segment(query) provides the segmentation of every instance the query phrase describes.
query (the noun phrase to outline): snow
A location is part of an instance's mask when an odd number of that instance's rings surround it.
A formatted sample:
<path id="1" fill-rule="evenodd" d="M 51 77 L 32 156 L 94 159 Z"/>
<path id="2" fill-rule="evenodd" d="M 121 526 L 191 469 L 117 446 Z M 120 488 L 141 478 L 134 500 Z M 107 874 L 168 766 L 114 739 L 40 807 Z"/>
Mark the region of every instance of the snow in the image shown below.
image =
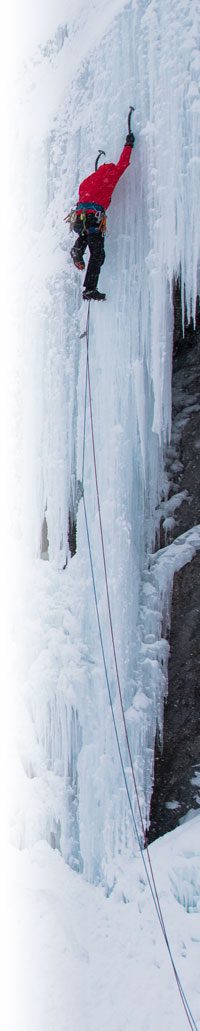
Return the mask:
<path id="1" fill-rule="evenodd" d="M 181 271 L 188 312 L 195 313 L 199 263 L 199 228 L 198 72 L 199 6 L 195 0 L 136 2 L 83 0 L 36 3 L 30 17 L 23 0 L 18 0 L 15 15 L 15 50 L 10 91 L 10 170 L 5 163 L 5 218 L 9 276 L 2 302 L 10 338 L 5 349 L 5 377 L 2 381 L 3 432 L 7 446 L 2 536 L 5 547 L 5 664 L 10 693 L 5 690 L 8 737 L 7 753 L 12 771 L 9 802 L 16 910 L 15 950 L 21 928 L 23 954 L 28 939 L 27 967 L 39 986 L 22 999 L 22 961 L 16 990 L 19 1027 L 40 1031 L 65 1027 L 79 1031 L 95 1026 L 115 1031 L 128 1031 L 137 1012 L 137 1028 L 183 1026 L 184 1016 L 147 893 L 116 746 L 97 624 L 81 492 L 86 364 L 85 309 L 81 299 L 81 279 L 70 260 L 71 239 L 62 220 L 76 200 L 79 182 L 92 170 L 99 147 L 106 149 L 106 160 L 117 160 L 125 140 L 129 104 L 135 104 L 134 127 L 136 143 L 129 168 L 117 186 L 109 211 L 105 262 L 99 284 L 108 292 L 105 306 L 91 306 L 89 352 L 95 448 L 110 602 L 119 675 L 144 827 L 148 826 L 156 726 L 162 736 L 164 699 L 167 693 L 168 642 L 162 636 L 169 626 L 173 574 L 199 550 L 200 527 L 195 527 L 157 554 L 152 555 L 160 513 L 168 532 L 186 492 L 169 497 L 164 461 L 171 430 L 172 298 L 173 276 Z M 199 825 L 198 817 L 153 847 L 158 882 L 177 962 L 198 1023 L 200 1016 L 197 969 L 198 944 L 190 929 L 199 922 L 197 837 Z M 106 664 L 124 765 L 139 837 L 142 831 L 124 736 L 109 621 L 95 487 L 89 408 L 87 402 L 84 472 L 84 492 Z M 197 411 L 196 399 L 190 398 L 187 411 L 178 413 L 173 441 L 174 461 L 182 427 L 191 411 Z M 68 543 L 68 512 L 77 514 L 77 553 L 71 559 Z M 185 862 L 186 841 L 191 840 L 191 865 Z"/>
<path id="2" fill-rule="evenodd" d="M 120 877 L 112 895 L 108 899 L 101 888 L 89 885 L 66 866 L 59 852 L 51 850 L 45 841 L 39 841 L 30 851 L 23 850 L 15 857 L 10 904 L 15 913 L 13 947 L 14 955 L 19 937 L 24 960 L 23 977 L 19 964 L 15 965 L 13 984 L 13 998 L 16 1026 L 26 1031 L 27 1025 L 33 1031 L 37 1028 L 53 1031 L 59 1025 L 61 1031 L 92 1031 L 92 1027 L 130 1031 L 136 1019 L 138 1031 L 153 1031 L 161 1025 L 165 1031 L 173 1026 L 179 1031 L 188 1026 L 157 919 L 151 900 L 141 859 L 121 866 Z M 184 825 L 151 846 L 151 858 L 170 942 L 189 1002 L 193 1001 L 193 1012 L 198 1025 L 200 1018 L 199 972 L 200 924 L 200 851 L 199 847 L 200 815 L 196 816 L 189 825 Z"/>

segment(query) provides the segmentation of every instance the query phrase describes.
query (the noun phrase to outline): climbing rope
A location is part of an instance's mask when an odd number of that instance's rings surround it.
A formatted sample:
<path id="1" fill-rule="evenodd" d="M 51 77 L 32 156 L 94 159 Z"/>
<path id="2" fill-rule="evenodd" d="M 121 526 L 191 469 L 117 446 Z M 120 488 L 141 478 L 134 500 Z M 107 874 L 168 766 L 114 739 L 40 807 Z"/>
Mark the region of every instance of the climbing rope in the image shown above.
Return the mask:
<path id="1" fill-rule="evenodd" d="M 179 992 L 191 1031 L 198 1031 L 197 1027 L 177 971 L 170 945 L 161 908 L 148 846 L 144 847 L 149 865 L 148 869 L 137 826 L 125 769 L 114 710 L 106 660 L 98 603 L 91 546 L 84 490 L 84 477 L 86 432 L 87 394 L 89 398 L 89 403 L 92 445 L 97 501 L 102 551 L 105 581 L 110 629 L 121 711 L 131 769 L 143 836 L 143 847 L 145 842 L 145 830 L 138 790 L 134 769 L 126 722 L 116 650 L 111 609 L 109 590 L 101 512 L 97 470 L 92 405 L 89 353 L 90 302 L 89 301 L 85 334 L 86 338 L 86 363 L 85 386 L 84 413 L 82 472 L 83 502 L 92 580 L 100 641 L 107 687 L 119 757 L 130 809 L 135 833 L 149 886 L 170 959 Z"/>
<path id="2" fill-rule="evenodd" d="M 86 431 L 86 422 L 87 400 L 87 391 L 88 369 L 88 364 L 86 360 L 85 383 L 84 406 L 84 414 L 83 437 L 83 444 L 82 467 L 82 488 L 84 484 L 84 475 L 85 453 Z M 88 353 L 89 330 L 90 310 L 90 301 L 88 304 L 88 308 L 86 326 L 86 330 L 83 334 L 82 338 L 86 336 L 87 346 L 87 355 Z"/>

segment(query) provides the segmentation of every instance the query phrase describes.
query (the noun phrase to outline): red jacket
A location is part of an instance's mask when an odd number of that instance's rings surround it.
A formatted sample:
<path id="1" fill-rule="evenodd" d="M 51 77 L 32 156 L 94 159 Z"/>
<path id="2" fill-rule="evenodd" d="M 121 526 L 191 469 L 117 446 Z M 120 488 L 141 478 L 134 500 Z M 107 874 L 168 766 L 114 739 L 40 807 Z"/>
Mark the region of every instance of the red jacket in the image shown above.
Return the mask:
<path id="1" fill-rule="evenodd" d="M 108 164 L 104 163 L 81 183 L 79 189 L 79 199 L 80 203 L 84 203 L 88 201 L 92 203 L 98 203 L 106 209 L 110 205 L 112 194 L 118 181 L 128 166 L 130 161 L 132 147 L 126 144 L 125 145 L 117 164 L 111 163 Z"/>

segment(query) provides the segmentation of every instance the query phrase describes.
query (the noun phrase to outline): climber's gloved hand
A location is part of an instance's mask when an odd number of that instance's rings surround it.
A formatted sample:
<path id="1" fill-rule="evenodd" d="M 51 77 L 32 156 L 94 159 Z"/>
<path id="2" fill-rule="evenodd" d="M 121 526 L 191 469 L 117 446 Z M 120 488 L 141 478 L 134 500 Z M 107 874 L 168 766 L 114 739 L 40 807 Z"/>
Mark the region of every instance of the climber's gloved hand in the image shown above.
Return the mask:
<path id="1" fill-rule="evenodd" d="M 132 147 L 134 146 L 135 141 L 135 137 L 133 133 L 134 132 L 131 132 L 127 134 L 126 140 L 126 144 Z"/>

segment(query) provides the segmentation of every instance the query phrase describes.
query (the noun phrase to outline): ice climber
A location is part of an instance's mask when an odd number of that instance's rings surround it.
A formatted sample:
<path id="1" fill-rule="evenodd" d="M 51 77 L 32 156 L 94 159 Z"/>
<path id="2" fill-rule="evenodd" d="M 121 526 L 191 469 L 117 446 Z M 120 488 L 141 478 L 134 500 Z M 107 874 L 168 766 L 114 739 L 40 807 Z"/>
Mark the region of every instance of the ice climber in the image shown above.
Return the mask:
<path id="1" fill-rule="evenodd" d="M 65 219 L 70 221 L 71 227 L 78 235 L 77 240 L 71 250 L 71 255 L 76 268 L 82 271 L 85 267 L 83 256 L 88 245 L 90 256 L 84 282 L 83 298 L 87 300 L 105 300 L 105 294 L 98 291 L 97 285 L 101 267 L 105 259 L 104 238 L 106 223 L 106 217 L 105 212 L 110 204 L 113 192 L 120 178 L 129 165 L 131 153 L 135 140 L 133 132 L 129 131 L 126 137 L 126 142 L 119 159 L 118 163 L 104 163 L 97 169 L 97 159 L 94 172 L 81 182 L 79 189 L 79 199 L 75 210 Z"/>

